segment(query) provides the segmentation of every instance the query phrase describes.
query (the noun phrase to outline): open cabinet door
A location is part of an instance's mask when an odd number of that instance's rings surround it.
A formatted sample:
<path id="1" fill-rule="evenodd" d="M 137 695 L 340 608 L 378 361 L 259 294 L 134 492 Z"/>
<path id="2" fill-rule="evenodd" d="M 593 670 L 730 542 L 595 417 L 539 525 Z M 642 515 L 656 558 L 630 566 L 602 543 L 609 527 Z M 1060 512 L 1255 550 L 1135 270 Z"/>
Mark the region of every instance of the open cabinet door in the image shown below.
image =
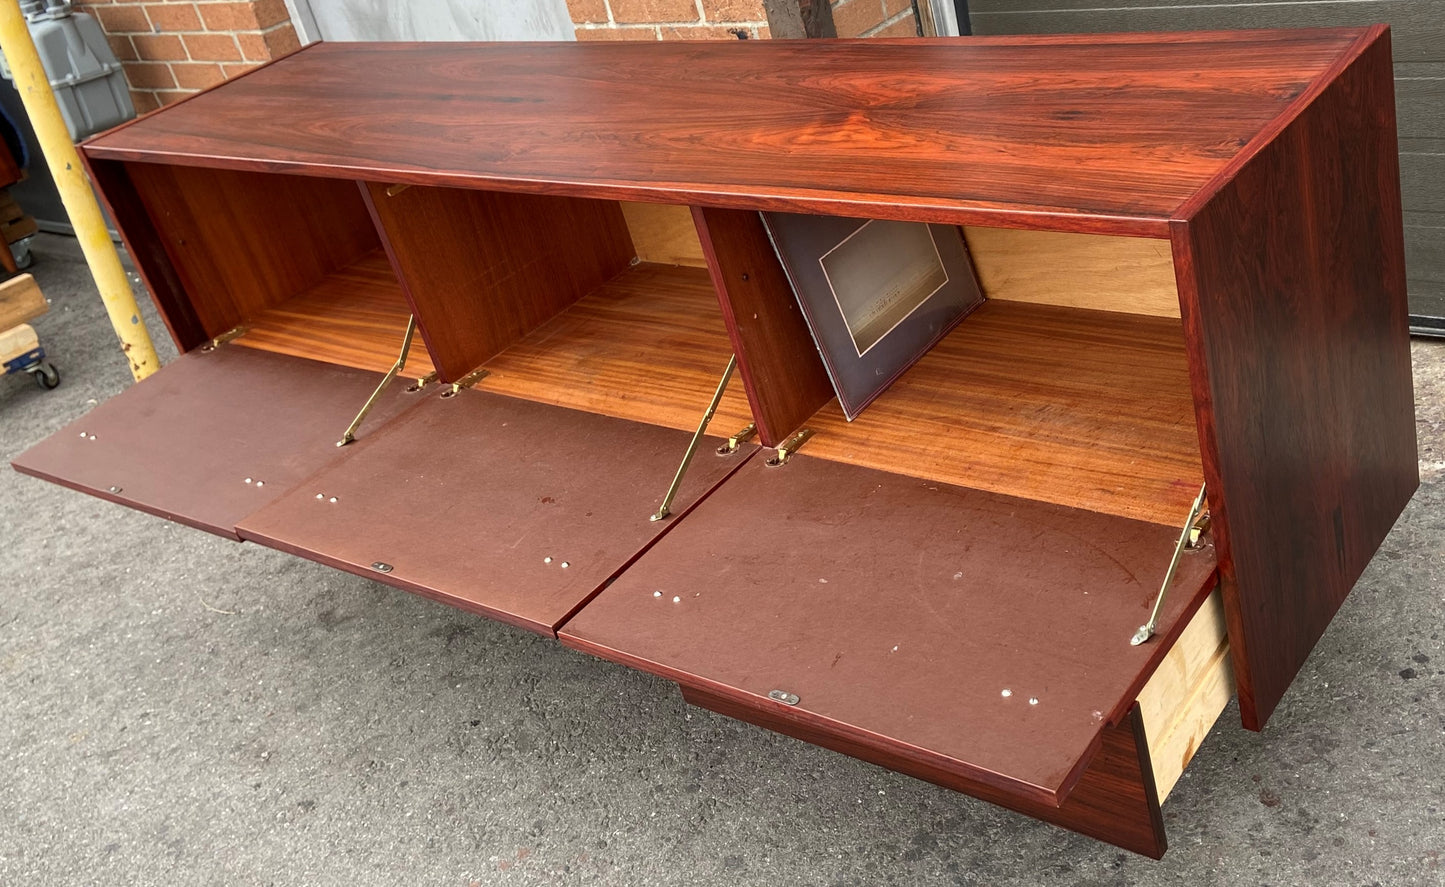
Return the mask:
<path id="1" fill-rule="evenodd" d="M 652 521 L 690 439 L 687 432 L 470 389 L 453 392 L 430 396 L 354 449 L 354 456 L 318 474 L 240 523 L 242 537 L 548 635 L 667 531 L 684 524 L 690 510 L 758 450 L 745 444 L 727 456 L 715 454 L 721 439 L 705 439 L 665 520 Z"/>
<path id="2" fill-rule="evenodd" d="M 754 458 L 565 626 L 559 635 L 566 644 L 677 681 L 690 701 L 1054 821 L 1153 856 L 1164 849 L 1146 746 L 1136 739 L 1134 699 L 1183 626 L 1213 586 L 1215 563 L 1212 548 L 1186 554 L 1164 608 L 1156 641 L 1132 647 L 1129 637 L 1146 620 L 1179 534 L 1175 528 L 929 482 L 798 454 L 778 468 Z M 1114 774 L 1101 784 L 1100 766 Z"/>
<path id="3" fill-rule="evenodd" d="M 378 373 L 227 344 L 186 354 L 23 453 L 11 463 L 19 471 L 219 535 L 237 539 L 236 523 L 326 464 L 349 456 L 350 447 L 339 449 L 335 444 L 383 376 Z M 360 433 L 362 437 L 417 400 L 399 383 L 384 391 Z"/>

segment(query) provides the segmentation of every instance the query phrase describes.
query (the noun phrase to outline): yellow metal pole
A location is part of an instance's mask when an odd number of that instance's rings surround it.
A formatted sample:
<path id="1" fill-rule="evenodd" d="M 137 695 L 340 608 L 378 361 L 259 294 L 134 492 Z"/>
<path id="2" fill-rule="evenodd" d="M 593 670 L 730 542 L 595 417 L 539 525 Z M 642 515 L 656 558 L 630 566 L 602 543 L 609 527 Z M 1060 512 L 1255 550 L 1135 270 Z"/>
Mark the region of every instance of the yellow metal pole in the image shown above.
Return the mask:
<path id="1" fill-rule="evenodd" d="M 105 306 L 135 379 L 141 381 L 160 367 L 157 356 L 117 250 L 107 231 L 105 221 L 59 108 L 17 0 L 0 0 L 0 48 L 8 63 L 17 88 Z"/>

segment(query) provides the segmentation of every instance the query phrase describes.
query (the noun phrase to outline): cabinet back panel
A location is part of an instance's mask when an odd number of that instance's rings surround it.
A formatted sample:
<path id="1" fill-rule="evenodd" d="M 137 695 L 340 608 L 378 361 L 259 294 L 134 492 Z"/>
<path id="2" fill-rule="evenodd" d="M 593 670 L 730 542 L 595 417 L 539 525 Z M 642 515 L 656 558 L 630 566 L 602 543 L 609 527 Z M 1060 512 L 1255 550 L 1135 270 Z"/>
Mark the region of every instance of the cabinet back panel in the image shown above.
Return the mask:
<path id="1" fill-rule="evenodd" d="M 679 205 L 622 202 L 621 207 L 639 260 L 648 263 L 706 267 L 706 261 L 689 206 Z"/>
<path id="2" fill-rule="evenodd" d="M 419 326 L 443 380 L 452 382 L 467 374 L 624 269 L 635 256 L 624 218 L 617 202 L 420 186 L 397 189 L 381 183 L 366 183 L 367 197 L 395 269 L 418 316 Z"/>
<path id="3" fill-rule="evenodd" d="M 817 433 L 802 450 L 810 455 L 1023 498 L 1176 526 L 1182 523 L 1203 478 L 1182 328 L 1177 320 L 993 300 L 986 302 L 850 424 L 835 403 L 827 405 L 807 422 Z"/>
<path id="4" fill-rule="evenodd" d="M 965 234 L 984 295 L 993 299 L 1177 318 L 1180 310 L 1170 242 L 1157 239 L 974 227 L 966 227 Z"/>
<path id="5" fill-rule="evenodd" d="M 207 336 L 216 336 L 295 295 L 316 286 L 330 274 L 380 247 L 379 240 L 354 181 L 140 163 L 127 164 L 130 178 L 185 289 L 191 306 Z"/>

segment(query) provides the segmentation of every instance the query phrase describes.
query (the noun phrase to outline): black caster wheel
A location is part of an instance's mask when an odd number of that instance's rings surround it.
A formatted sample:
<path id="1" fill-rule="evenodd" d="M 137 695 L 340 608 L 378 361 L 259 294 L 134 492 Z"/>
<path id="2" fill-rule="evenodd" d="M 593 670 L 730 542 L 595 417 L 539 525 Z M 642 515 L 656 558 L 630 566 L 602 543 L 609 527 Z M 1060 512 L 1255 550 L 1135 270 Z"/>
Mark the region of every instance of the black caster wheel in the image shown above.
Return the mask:
<path id="1" fill-rule="evenodd" d="M 40 367 L 32 372 L 36 384 L 41 388 L 47 390 L 55 389 L 62 382 L 58 369 L 48 361 L 40 363 Z"/>

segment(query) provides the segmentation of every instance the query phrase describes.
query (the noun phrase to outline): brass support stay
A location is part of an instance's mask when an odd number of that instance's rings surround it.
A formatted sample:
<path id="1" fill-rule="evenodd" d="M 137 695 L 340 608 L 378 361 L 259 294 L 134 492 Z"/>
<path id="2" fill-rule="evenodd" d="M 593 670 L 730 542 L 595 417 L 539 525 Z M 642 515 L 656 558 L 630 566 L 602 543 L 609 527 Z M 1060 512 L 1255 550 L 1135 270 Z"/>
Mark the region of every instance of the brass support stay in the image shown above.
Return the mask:
<path id="1" fill-rule="evenodd" d="M 416 327 L 415 315 L 409 317 L 399 356 L 368 399 L 335 446 L 342 447 L 354 441 L 356 432 L 385 389 L 404 368 L 413 339 Z"/>
<path id="2" fill-rule="evenodd" d="M 735 353 L 730 359 L 709 405 L 698 426 L 684 454 L 683 458 L 657 512 L 650 517 L 650 521 L 659 521 L 669 517 L 671 505 L 709 424 L 716 412 L 736 367 L 737 359 Z"/>
<path id="3" fill-rule="evenodd" d="M 1186 550 L 1197 547 L 1199 535 L 1208 524 L 1201 525 L 1200 520 L 1206 499 L 1206 486 L 1202 485 L 1185 522 L 1148 621 L 1138 628 L 1130 640 L 1131 645 L 1138 646 L 1148 641 L 1155 633 L 1159 616 L 1167 593 L 1173 580 L 1181 557 Z"/>

